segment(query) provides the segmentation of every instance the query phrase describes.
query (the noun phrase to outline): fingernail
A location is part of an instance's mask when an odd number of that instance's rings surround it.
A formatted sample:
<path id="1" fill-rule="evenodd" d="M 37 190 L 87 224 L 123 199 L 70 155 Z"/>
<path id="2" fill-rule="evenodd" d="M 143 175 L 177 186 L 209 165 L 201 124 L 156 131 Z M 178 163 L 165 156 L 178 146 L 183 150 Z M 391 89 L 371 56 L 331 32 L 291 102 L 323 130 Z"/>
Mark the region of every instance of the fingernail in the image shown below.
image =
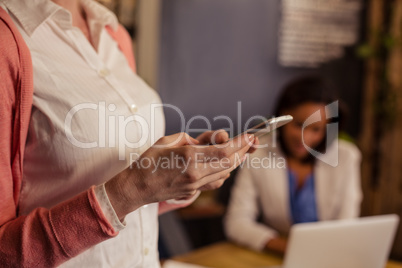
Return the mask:
<path id="1" fill-rule="evenodd" d="M 256 138 L 255 137 L 254 134 L 250 134 L 248 137 L 249 140 L 252 141 Z"/>

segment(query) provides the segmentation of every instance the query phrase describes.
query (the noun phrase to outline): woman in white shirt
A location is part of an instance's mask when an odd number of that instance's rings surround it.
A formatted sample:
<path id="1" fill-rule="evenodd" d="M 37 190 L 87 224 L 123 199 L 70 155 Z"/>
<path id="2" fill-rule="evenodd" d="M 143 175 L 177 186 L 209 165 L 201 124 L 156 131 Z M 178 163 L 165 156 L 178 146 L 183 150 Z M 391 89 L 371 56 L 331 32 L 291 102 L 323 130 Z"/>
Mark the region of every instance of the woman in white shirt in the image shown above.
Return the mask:
<path id="1" fill-rule="evenodd" d="M 196 140 L 183 133 L 164 137 L 164 118 L 159 96 L 134 73 L 116 41 L 107 29 L 117 32 L 119 27 L 116 17 L 104 7 L 92 0 L 12 0 L 0 0 L 0 11 L 6 11 L 29 49 L 33 67 L 33 102 L 23 161 L 23 173 L 21 182 L 10 176 L 0 178 L 9 188 L 1 190 L 8 195 L 0 197 L 18 206 L 14 211 L 12 207 L 7 207 L 8 215 L 0 214 L 0 260 L 5 266 L 34 267 L 44 267 L 60 265 L 64 267 L 159 267 L 157 244 L 158 228 L 158 212 L 191 203 L 201 190 L 218 188 L 228 176 L 229 172 L 243 160 L 254 140 L 252 136 L 240 137 L 241 142 L 233 141 L 223 148 L 212 146 L 190 146 L 210 142 L 213 134 L 209 132 L 203 134 Z M 228 140 L 227 132 L 220 132 L 215 138 L 217 144 Z M 12 110 L 11 100 L 2 99 L 2 108 Z M 11 51 L 16 47 L 12 41 L 8 44 L 1 44 Z M 2 23 L 2 34 L 10 34 L 6 24 Z M 225 161 L 224 165 L 209 165 L 210 158 L 219 163 Z M 14 92 L 14 88 L 7 88 L 3 92 Z"/>
<path id="2" fill-rule="evenodd" d="M 284 253 L 286 249 L 286 237 L 292 224 L 298 223 L 358 217 L 362 196 L 360 184 L 360 167 L 361 155 L 356 146 L 332 136 L 337 133 L 332 126 L 338 127 L 333 120 L 337 117 L 337 100 L 331 94 L 332 88 L 320 78 L 312 76 L 298 79 L 288 85 L 281 94 L 274 115 L 292 115 L 294 120 L 281 128 L 273 135 L 260 139 L 260 144 L 269 146 L 257 150 L 255 154 L 239 169 L 231 194 L 230 202 L 225 220 L 225 230 L 228 237 L 238 243 L 259 251 L 267 249 L 280 253 Z M 260 216 L 262 221 L 257 221 Z"/>

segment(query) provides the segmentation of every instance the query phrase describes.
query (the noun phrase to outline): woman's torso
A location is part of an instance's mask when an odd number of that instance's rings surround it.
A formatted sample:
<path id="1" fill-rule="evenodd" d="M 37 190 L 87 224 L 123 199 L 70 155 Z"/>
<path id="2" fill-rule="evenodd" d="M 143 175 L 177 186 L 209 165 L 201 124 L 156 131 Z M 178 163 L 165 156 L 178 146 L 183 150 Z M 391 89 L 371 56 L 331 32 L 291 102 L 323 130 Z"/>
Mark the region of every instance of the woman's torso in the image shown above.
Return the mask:
<path id="1" fill-rule="evenodd" d="M 257 192 L 257 205 L 260 209 L 264 223 L 283 234 L 288 234 L 292 223 L 292 216 L 289 192 L 289 171 L 286 163 L 286 159 L 282 152 L 278 146 L 270 146 L 266 148 L 257 150 L 253 156 L 261 159 L 265 159 L 265 163 L 260 161 L 261 165 L 266 165 L 261 168 L 248 168 L 249 177 L 253 182 L 253 186 Z M 360 163 L 355 161 L 350 161 L 357 150 L 352 144 L 341 140 L 335 145 L 328 149 L 331 151 L 337 151 L 339 160 L 338 166 L 334 167 L 328 165 L 317 159 L 312 170 L 312 175 L 314 182 L 314 189 L 317 220 L 329 220 L 338 219 L 342 217 L 340 212 L 344 202 L 352 201 L 344 198 L 349 191 L 350 181 L 359 180 L 359 178 L 354 178 L 355 174 L 349 174 L 350 167 Z M 352 168 L 358 170 L 358 166 Z M 357 197 L 360 193 L 354 193 Z M 349 204 L 354 207 L 357 204 Z"/>
<path id="2" fill-rule="evenodd" d="M 158 95 L 133 73 L 115 41 L 110 37 L 102 24 L 102 19 L 114 21 L 108 12 L 99 12 L 99 7 L 91 1 L 85 1 L 87 10 L 97 12 L 100 17 L 93 17 L 90 25 L 100 39 L 96 51 L 78 29 L 72 27 L 66 10 L 56 9 L 51 1 L 43 1 L 42 6 L 53 10 L 45 20 L 31 34 L 25 31 L 24 23 L 29 23 L 29 13 L 25 18 L 13 17 L 31 52 L 34 71 L 34 89 L 33 104 L 24 159 L 24 173 L 19 203 L 19 215 L 25 215 L 37 207 L 51 207 L 87 189 L 92 185 L 102 184 L 124 169 L 164 133 L 164 119 L 162 109 L 151 106 L 161 104 Z M 116 237 L 95 246 L 64 264 L 63 267 L 151 267 L 158 266 L 157 238 L 157 218 L 158 204 L 152 204 L 141 208 L 126 217 L 127 227 Z M 32 4 L 27 4 L 39 14 L 40 10 Z"/>

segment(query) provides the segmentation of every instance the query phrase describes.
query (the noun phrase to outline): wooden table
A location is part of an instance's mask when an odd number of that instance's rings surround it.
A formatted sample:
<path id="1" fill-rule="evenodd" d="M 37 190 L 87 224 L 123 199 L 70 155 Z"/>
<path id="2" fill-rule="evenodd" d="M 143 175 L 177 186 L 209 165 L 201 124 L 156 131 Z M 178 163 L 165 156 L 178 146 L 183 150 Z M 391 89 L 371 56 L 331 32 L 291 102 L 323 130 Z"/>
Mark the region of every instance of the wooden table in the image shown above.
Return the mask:
<path id="1" fill-rule="evenodd" d="M 233 268 L 262 267 L 278 265 L 282 265 L 282 258 L 272 254 L 255 252 L 245 248 L 237 246 L 228 242 L 220 242 L 194 251 L 184 255 L 172 258 L 177 261 L 194 264 L 197 264 L 202 266 L 218 268 Z M 390 261 L 386 264 L 386 268 L 402 268 L 402 263 Z"/>

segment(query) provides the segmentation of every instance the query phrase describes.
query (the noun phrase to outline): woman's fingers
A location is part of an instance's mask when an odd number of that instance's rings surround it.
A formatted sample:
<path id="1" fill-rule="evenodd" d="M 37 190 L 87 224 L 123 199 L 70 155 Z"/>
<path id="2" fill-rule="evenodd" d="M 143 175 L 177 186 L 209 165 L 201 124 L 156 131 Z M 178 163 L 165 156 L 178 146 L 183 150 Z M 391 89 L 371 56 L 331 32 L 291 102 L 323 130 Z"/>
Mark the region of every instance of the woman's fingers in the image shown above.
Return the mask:
<path id="1" fill-rule="evenodd" d="M 251 154 L 251 153 L 255 152 L 258 147 L 259 143 L 260 145 L 259 140 L 259 138 L 257 137 L 255 137 L 254 143 L 250 148 L 247 153 Z"/>
<path id="2" fill-rule="evenodd" d="M 225 130 L 221 129 L 220 130 L 214 131 L 207 131 L 203 133 L 196 138 L 199 142 L 199 143 L 204 145 L 211 144 L 221 144 L 226 142 L 229 141 L 229 135 Z"/>
<path id="3" fill-rule="evenodd" d="M 198 156 L 202 155 L 206 161 L 208 159 L 212 160 L 221 159 L 229 157 L 238 151 L 242 149 L 247 147 L 248 149 L 254 144 L 255 136 L 249 134 L 245 134 L 234 138 L 225 143 L 207 146 L 192 146 L 194 151 Z"/>
<path id="4" fill-rule="evenodd" d="M 198 172 L 199 176 L 203 177 L 224 171 L 228 171 L 229 172 L 236 168 L 243 160 L 250 147 L 245 146 L 233 154 L 227 157 L 210 159 L 199 160 L 195 163 L 194 167 Z"/>
<path id="5" fill-rule="evenodd" d="M 168 153 L 173 153 L 174 159 L 170 156 L 173 161 L 173 164 L 177 164 L 176 168 L 181 168 L 181 173 L 183 174 L 188 178 L 190 182 L 195 182 L 204 177 L 226 170 L 233 170 L 242 161 L 244 156 L 249 150 L 252 144 L 253 136 L 250 137 L 244 136 L 231 141 L 229 145 L 224 148 L 220 148 L 217 146 L 189 146 L 177 147 Z"/>
<path id="6" fill-rule="evenodd" d="M 254 135 L 243 135 L 230 140 L 221 145 L 203 146 L 199 145 L 199 141 L 195 140 L 185 133 L 179 133 L 173 135 L 167 136 L 160 139 L 137 159 L 130 170 L 132 177 L 136 179 L 135 187 L 141 187 L 145 189 L 148 194 L 141 196 L 144 202 L 154 202 L 174 198 L 191 196 L 195 190 L 202 189 L 215 189 L 221 186 L 229 173 L 239 165 L 244 160 L 246 154 L 254 143 Z M 222 131 L 205 133 L 201 140 L 207 141 L 215 139 L 224 142 L 228 137 L 226 132 Z"/>
<path id="7" fill-rule="evenodd" d="M 222 168 L 222 170 L 214 173 L 211 172 L 206 175 L 200 179 L 196 182 L 196 187 L 199 188 L 203 187 L 203 186 L 214 182 L 223 178 L 224 177 L 226 177 L 228 173 L 229 173 L 235 169 L 243 162 L 247 159 L 248 155 L 248 154 L 245 153 L 248 151 L 245 151 L 238 153 L 242 155 L 241 157 L 235 159 L 235 160 L 234 164 L 227 168 Z"/>
<path id="8" fill-rule="evenodd" d="M 178 147 L 188 145 L 198 145 L 199 141 L 193 138 L 186 133 L 182 132 L 160 138 L 153 146 L 153 147 L 158 148 L 165 148 Z"/>
<path id="9" fill-rule="evenodd" d="M 212 190 L 220 188 L 224 183 L 230 176 L 230 173 L 226 173 L 226 171 L 222 172 L 223 175 L 219 174 L 215 174 L 210 176 L 214 176 L 218 179 L 214 179 L 211 183 L 208 183 L 199 188 L 199 190 L 204 191 Z"/>

